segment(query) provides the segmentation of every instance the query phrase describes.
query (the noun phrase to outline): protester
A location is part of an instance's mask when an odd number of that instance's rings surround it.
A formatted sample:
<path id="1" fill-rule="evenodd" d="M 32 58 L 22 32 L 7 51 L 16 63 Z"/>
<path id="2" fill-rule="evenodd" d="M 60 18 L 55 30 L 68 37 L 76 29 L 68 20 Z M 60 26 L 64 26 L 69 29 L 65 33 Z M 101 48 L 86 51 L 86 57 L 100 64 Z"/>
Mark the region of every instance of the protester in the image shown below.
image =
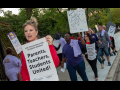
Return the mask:
<path id="1" fill-rule="evenodd" d="M 103 57 L 102 54 L 104 52 L 107 58 L 108 64 L 108 66 L 112 66 L 111 65 L 109 57 L 108 46 L 108 41 L 111 48 L 112 46 L 112 44 L 107 32 L 103 29 L 101 25 L 98 25 L 98 29 L 99 29 L 98 33 L 98 37 L 101 42 L 103 43 L 101 44 L 98 43 L 99 50 L 98 53 L 101 57 Z M 105 61 L 104 59 L 103 62 Z"/>
<path id="2" fill-rule="evenodd" d="M 98 48 L 98 43 L 102 44 L 102 43 L 98 38 L 96 34 L 94 34 L 92 30 L 90 29 L 92 28 L 88 28 L 87 34 L 88 32 L 90 34 L 92 39 L 96 44 L 97 54 L 97 58 L 101 65 L 101 69 L 104 69 L 104 65 L 101 59 L 99 53 L 98 55 L 99 46 Z M 104 60 L 104 59 L 103 58 L 103 60 Z"/>
<path id="3" fill-rule="evenodd" d="M 114 56 L 113 55 L 110 48 L 109 43 L 108 41 L 108 51 L 110 56 Z M 106 26 L 104 25 L 102 27 L 106 32 Z M 111 39 L 111 38 L 110 37 L 110 39 Z M 111 42 L 112 42 L 112 41 L 111 40 Z M 113 43 L 112 44 L 113 46 Z"/>
<path id="4" fill-rule="evenodd" d="M 96 65 L 97 63 L 97 58 L 96 56 L 94 60 L 90 60 L 88 59 L 88 55 L 87 51 L 86 46 L 84 46 L 84 50 L 85 54 L 84 52 L 85 56 L 86 60 L 87 60 L 91 67 L 94 73 L 95 77 L 95 81 L 98 81 L 98 77 L 97 79 L 98 76 L 97 67 Z M 85 37 L 85 40 L 86 44 L 91 44 L 95 43 L 95 49 L 96 51 L 94 52 L 97 52 L 96 46 L 97 48 L 97 46 L 94 40 L 92 40 L 91 35 L 88 33 L 86 33 L 84 37 Z"/>
<path id="5" fill-rule="evenodd" d="M 117 52 L 115 46 L 115 42 L 114 37 L 110 36 L 110 37 L 113 47 L 111 47 L 113 51 L 113 53 L 115 56 Z M 104 25 L 103 24 L 103 29 L 106 30 L 106 26 Z M 111 49 L 109 47 L 110 53 L 111 55 Z M 115 30 L 116 30 L 116 29 L 115 28 Z"/>
<path id="6" fill-rule="evenodd" d="M 59 43 L 61 46 L 62 49 L 63 47 L 66 43 L 65 39 L 62 37 L 61 37 L 59 33 L 56 33 L 56 35 L 55 40 L 59 40 Z M 60 54 L 57 54 L 59 58 L 60 62 L 61 65 L 62 57 L 62 53 L 58 53 Z"/>
<path id="7" fill-rule="evenodd" d="M 4 68 L 5 66 L 5 71 L 6 75 L 9 79 L 11 81 L 19 81 L 17 76 L 18 75 L 16 74 L 21 72 L 21 69 L 18 70 L 18 68 L 20 68 L 22 64 L 21 65 L 21 60 L 16 57 L 12 55 L 13 53 L 12 49 L 9 47 L 6 49 L 6 54 L 8 55 L 4 58 L 3 62 Z M 19 67 L 18 65 L 19 63 Z"/>
<path id="8" fill-rule="evenodd" d="M 37 37 L 38 33 L 38 29 L 37 26 L 38 24 L 36 18 L 32 17 L 31 16 L 30 20 L 29 20 L 23 25 L 24 31 L 25 36 L 28 42 L 28 43 L 34 41 L 38 39 Z M 47 42 L 48 42 L 49 47 L 52 58 L 55 65 L 56 68 L 59 64 L 59 59 L 57 55 L 57 53 L 53 45 L 53 38 L 49 35 L 48 35 L 45 37 Z M 30 77 L 28 71 L 25 58 L 23 51 L 22 50 L 21 57 L 22 61 L 21 72 L 23 80 L 24 81 L 30 81 Z"/>
<path id="9" fill-rule="evenodd" d="M 113 53 L 115 56 L 117 52 L 115 46 L 115 42 L 114 38 L 110 36 L 110 37 L 113 47 L 112 46 Z"/>
<path id="10" fill-rule="evenodd" d="M 64 37 L 67 43 L 65 44 L 62 51 L 63 51 L 61 66 L 62 68 L 64 65 L 65 60 L 66 62 L 67 70 L 68 70 L 71 81 L 77 81 L 76 70 L 81 77 L 83 81 L 88 81 L 88 80 L 85 70 L 85 64 L 84 60 L 82 56 L 81 48 L 84 48 L 85 44 L 85 42 L 82 38 L 80 34 L 80 37 L 81 41 L 71 39 L 71 36 L 69 34 L 65 34 L 65 35 Z"/>
<path id="11" fill-rule="evenodd" d="M 71 37 L 71 39 L 75 40 L 75 39 L 69 31 L 68 33 Z"/>

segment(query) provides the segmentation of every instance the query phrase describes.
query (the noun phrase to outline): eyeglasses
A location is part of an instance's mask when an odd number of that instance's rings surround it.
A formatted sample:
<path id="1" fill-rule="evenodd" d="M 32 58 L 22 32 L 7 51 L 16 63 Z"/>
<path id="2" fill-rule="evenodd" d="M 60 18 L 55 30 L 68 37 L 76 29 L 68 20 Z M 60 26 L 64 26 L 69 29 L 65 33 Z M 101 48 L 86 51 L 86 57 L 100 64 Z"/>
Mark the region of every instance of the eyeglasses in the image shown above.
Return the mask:
<path id="1" fill-rule="evenodd" d="M 70 37 L 68 36 L 64 36 L 64 38 Z"/>

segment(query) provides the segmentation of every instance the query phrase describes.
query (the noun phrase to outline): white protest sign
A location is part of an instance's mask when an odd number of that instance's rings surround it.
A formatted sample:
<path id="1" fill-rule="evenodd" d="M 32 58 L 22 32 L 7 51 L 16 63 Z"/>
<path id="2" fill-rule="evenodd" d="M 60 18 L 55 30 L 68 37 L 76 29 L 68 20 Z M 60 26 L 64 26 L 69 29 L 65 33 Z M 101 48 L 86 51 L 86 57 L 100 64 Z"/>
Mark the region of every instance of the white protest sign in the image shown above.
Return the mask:
<path id="1" fill-rule="evenodd" d="M 94 60 L 96 58 L 95 47 L 95 43 L 91 44 L 86 44 L 87 51 L 88 55 L 88 59 L 90 60 Z"/>
<path id="2" fill-rule="evenodd" d="M 70 29 L 70 33 L 75 33 L 79 32 L 88 31 L 88 27 L 86 19 L 85 10 L 83 9 L 79 9 L 77 10 L 73 10 L 67 11 L 68 20 Z"/>
<path id="3" fill-rule="evenodd" d="M 15 49 L 15 50 L 17 53 L 18 55 L 22 50 L 22 48 L 20 43 L 14 32 L 9 32 L 11 33 L 7 33 L 9 34 L 7 35 L 10 40 L 12 44 Z"/>
<path id="4" fill-rule="evenodd" d="M 110 26 L 108 31 L 108 35 L 114 37 L 115 29 L 117 27 L 111 26 Z"/>
<path id="5" fill-rule="evenodd" d="M 62 68 L 61 69 L 61 70 L 64 74 L 66 67 L 66 63 L 64 63 L 64 67 Z"/>
<path id="6" fill-rule="evenodd" d="M 29 43 L 22 45 L 23 52 L 25 56 L 27 66 L 30 77 L 30 81 L 57 81 L 59 80 L 58 77 L 56 69 L 49 49 L 48 43 L 47 43 L 45 38 L 41 38 L 43 39 L 39 39 Z"/>
<path id="7" fill-rule="evenodd" d="M 53 44 L 56 48 L 57 47 L 59 46 L 59 40 L 55 40 L 54 42 L 53 40 Z M 57 52 L 57 54 L 58 54 L 62 53 L 62 50 L 61 45 L 59 49 Z"/>

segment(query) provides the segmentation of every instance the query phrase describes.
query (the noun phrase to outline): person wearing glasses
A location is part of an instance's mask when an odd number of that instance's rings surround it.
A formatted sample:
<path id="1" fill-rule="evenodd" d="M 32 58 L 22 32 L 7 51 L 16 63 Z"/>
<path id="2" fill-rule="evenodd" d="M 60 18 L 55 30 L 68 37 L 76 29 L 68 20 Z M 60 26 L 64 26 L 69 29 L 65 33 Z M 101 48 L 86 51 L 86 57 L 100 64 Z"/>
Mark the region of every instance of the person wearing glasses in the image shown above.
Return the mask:
<path id="1" fill-rule="evenodd" d="M 62 50 L 63 51 L 62 55 L 62 59 L 61 66 L 63 69 L 65 60 L 66 62 L 67 70 L 68 70 L 71 81 L 77 81 L 77 77 L 76 72 L 76 70 L 81 77 L 83 81 L 88 81 L 88 80 L 85 69 L 85 65 L 84 58 L 83 58 L 81 49 L 84 48 L 85 44 L 86 45 L 84 40 L 82 39 L 81 34 L 79 35 L 81 40 L 81 41 L 71 39 L 71 36 L 69 34 L 65 34 L 65 35 L 64 37 L 67 43 L 65 44 Z"/>

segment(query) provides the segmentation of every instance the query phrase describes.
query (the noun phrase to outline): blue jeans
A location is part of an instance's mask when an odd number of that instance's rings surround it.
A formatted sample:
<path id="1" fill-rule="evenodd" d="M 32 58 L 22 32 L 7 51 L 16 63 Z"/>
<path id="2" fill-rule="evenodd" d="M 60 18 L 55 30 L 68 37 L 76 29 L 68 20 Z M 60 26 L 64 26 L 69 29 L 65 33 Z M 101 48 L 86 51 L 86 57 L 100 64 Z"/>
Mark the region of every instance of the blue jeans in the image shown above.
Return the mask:
<path id="1" fill-rule="evenodd" d="M 103 64 L 102 59 L 100 57 L 99 48 L 97 48 L 97 58 L 100 63 Z"/>
<path id="2" fill-rule="evenodd" d="M 104 47 L 106 48 L 99 48 L 99 55 L 102 56 L 103 56 L 103 52 L 104 52 L 106 56 L 110 56 L 109 55 L 108 47 Z"/>
<path id="3" fill-rule="evenodd" d="M 75 66 L 71 66 L 67 65 L 67 67 L 71 81 L 77 81 L 77 77 L 76 72 L 76 70 L 81 77 L 83 81 L 88 81 L 88 80 L 85 70 L 85 63 L 83 59 L 79 64 Z"/>

